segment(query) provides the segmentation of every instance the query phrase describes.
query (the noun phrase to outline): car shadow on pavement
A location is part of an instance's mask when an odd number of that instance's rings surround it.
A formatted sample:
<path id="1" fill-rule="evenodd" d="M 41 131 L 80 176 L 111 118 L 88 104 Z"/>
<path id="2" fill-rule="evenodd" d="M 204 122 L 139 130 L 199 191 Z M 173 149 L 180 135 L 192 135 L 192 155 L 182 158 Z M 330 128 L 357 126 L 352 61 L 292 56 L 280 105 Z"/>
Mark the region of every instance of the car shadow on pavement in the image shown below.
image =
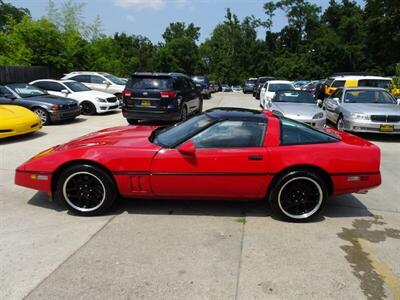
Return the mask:
<path id="1" fill-rule="evenodd" d="M 88 119 L 79 117 L 73 119 L 60 121 L 53 123 L 51 123 L 45 126 L 54 126 L 67 125 L 81 123 L 86 121 Z"/>
<path id="2" fill-rule="evenodd" d="M 36 132 L 23 135 L 16 136 L 5 138 L 0 140 L 0 146 L 3 145 L 11 144 L 29 141 L 32 140 L 37 139 L 46 135 L 47 135 L 47 133 L 40 131 L 38 131 Z"/>
<path id="3" fill-rule="evenodd" d="M 253 217 L 271 217 L 276 220 L 279 220 L 272 213 L 268 204 L 264 201 L 220 201 L 204 200 L 200 201 L 196 200 L 152 200 L 130 199 L 120 198 L 114 208 L 106 215 L 119 215 L 124 213 L 142 215 L 177 215 L 200 216 L 217 216 L 242 217 L 250 216 Z M 325 217 L 332 218 L 349 218 L 372 216 L 373 214 L 353 195 L 347 195 L 338 197 L 330 197 L 326 207 L 322 215 L 314 219 L 313 222 L 320 222 L 325 220 Z M 31 205 L 61 212 L 66 210 L 64 204 L 51 198 L 46 193 L 38 192 L 27 202 Z"/>

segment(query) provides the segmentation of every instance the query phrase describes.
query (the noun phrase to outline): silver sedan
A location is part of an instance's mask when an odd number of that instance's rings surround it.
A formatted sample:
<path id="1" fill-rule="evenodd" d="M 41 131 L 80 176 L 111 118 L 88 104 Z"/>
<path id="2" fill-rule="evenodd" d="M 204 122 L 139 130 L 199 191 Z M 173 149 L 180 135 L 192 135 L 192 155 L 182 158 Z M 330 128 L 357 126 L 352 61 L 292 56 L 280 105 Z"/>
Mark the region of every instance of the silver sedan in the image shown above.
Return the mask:
<path id="1" fill-rule="evenodd" d="M 266 101 L 266 109 L 267 109 L 278 115 L 282 115 L 288 118 L 305 123 L 318 128 L 322 128 L 326 123 L 326 114 L 319 106 L 320 102 L 316 101 L 311 93 L 307 91 L 291 90 L 280 90 L 282 91 L 277 91 L 272 99 Z"/>
<path id="2" fill-rule="evenodd" d="M 338 129 L 347 131 L 381 133 L 400 134 L 400 109 L 399 100 L 396 100 L 387 90 L 380 88 L 370 88 L 364 87 L 362 88 L 338 88 L 330 97 L 325 100 L 324 105 L 327 115 L 328 120 L 336 124 Z"/>

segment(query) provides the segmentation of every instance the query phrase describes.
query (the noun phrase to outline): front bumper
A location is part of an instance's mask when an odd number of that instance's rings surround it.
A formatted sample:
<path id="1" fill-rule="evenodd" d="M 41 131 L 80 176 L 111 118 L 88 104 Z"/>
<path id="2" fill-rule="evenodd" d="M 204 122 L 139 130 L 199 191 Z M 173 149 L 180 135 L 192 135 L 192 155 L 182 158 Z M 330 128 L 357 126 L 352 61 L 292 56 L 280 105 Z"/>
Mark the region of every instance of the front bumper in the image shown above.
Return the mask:
<path id="1" fill-rule="evenodd" d="M 400 134 L 400 123 L 384 123 L 368 121 L 360 121 L 352 119 L 348 120 L 344 120 L 344 130 L 348 131 L 357 132 L 375 133 L 390 134 Z M 382 125 L 387 126 L 393 126 L 393 131 L 391 132 L 381 131 L 381 127 Z"/>
<path id="2" fill-rule="evenodd" d="M 21 186 L 28 188 L 45 192 L 51 193 L 51 186 L 52 174 L 47 172 L 33 171 L 27 171 L 20 167 L 16 170 L 15 177 L 15 184 Z"/>
<path id="3" fill-rule="evenodd" d="M 120 104 L 118 100 L 117 102 L 113 103 L 99 103 L 96 108 L 98 114 L 99 113 L 103 113 L 111 111 L 113 111 L 117 110 L 120 106 Z"/>
<path id="4" fill-rule="evenodd" d="M 128 110 L 123 108 L 122 111 L 123 116 L 128 119 L 145 120 L 151 120 L 172 121 L 178 121 L 181 119 L 181 115 L 180 111 L 172 111 L 168 110 L 164 111 L 144 111 Z"/>
<path id="5" fill-rule="evenodd" d="M 30 133 L 35 132 L 42 128 L 41 121 L 36 121 L 38 122 L 34 122 L 24 123 L 18 124 L 11 127 L 5 126 L 4 128 L 0 128 L 0 139 L 9 137 L 14 136 L 26 134 Z"/>
<path id="6" fill-rule="evenodd" d="M 67 120 L 72 119 L 80 115 L 81 113 L 81 111 L 79 105 L 77 108 L 67 110 L 51 111 L 50 112 L 50 118 L 52 122 Z"/>

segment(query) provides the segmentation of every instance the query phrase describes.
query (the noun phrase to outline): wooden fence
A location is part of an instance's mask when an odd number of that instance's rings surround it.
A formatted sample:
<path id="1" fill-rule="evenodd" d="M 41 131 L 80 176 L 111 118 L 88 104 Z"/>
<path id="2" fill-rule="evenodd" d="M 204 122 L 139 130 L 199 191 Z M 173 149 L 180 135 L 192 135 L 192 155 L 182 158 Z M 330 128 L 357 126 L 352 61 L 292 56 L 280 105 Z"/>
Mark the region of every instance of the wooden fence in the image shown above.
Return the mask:
<path id="1" fill-rule="evenodd" d="M 0 84 L 19 83 L 27 83 L 34 80 L 41 79 L 48 79 L 46 78 L 58 79 L 63 76 L 63 72 L 46 66 L 0 66 Z"/>

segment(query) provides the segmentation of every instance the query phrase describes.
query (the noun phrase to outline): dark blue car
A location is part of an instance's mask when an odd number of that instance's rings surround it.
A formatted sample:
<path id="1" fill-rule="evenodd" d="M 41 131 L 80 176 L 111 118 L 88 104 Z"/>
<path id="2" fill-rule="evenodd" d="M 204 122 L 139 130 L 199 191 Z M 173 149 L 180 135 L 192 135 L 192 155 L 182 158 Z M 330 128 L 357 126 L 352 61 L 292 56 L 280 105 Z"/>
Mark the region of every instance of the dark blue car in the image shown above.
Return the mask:
<path id="1" fill-rule="evenodd" d="M 42 120 L 42 124 L 46 125 L 55 122 L 73 119 L 80 115 L 81 109 L 78 103 L 76 100 L 50 95 L 46 92 L 36 87 L 29 84 L 23 84 L 20 83 L 16 84 L 11 84 L 4 86 L 0 86 L 0 104 L 17 105 L 23 106 L 35 112 Z"/>

